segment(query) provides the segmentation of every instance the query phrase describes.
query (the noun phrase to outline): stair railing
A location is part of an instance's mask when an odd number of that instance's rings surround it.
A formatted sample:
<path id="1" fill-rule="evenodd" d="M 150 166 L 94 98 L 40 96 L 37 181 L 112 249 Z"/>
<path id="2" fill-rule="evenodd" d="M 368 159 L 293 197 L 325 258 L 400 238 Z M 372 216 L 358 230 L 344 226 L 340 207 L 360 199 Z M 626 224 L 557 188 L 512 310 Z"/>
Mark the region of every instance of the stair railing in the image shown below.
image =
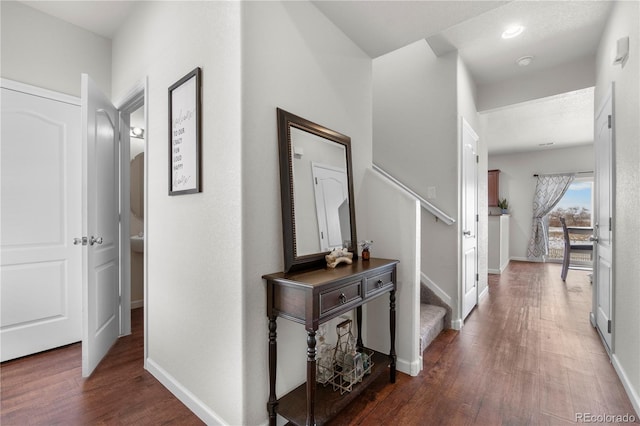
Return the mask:
<path id="1" fill-rule="evenodd" d="M 408 193 L 419 201 L 422 207 L 447 225 L 451 225 L 456 222 L 455 218 L 450 216 L 415 192 L 384 170 L 375 164 L 373 164 L 373 169 L 389 180 L 404 191 Z"/>

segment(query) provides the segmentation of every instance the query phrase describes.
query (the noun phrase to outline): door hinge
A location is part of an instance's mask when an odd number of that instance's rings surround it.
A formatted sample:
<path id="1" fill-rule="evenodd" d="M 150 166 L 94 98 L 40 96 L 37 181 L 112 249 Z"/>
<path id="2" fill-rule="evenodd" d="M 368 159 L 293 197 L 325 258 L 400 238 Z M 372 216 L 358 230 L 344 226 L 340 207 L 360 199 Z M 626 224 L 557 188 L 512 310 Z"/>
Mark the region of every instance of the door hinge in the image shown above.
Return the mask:
<path id="1" fill-rule="evenodd" d="M 476 280 L 478 283 L 479 279 L 479 275 L 480 274 L 476 273 Z"/>
<path id="2" fill-rule="evenodd" d="M 318 182 L 317 177 L 313 179 L 315 179 L 315 184 L 318 185 Z"/>
<path id="3" fill-rule="evenodd" d="M 607 330 L 609 334 L 611 333 L 612 325 L 612 321 L 610 320 L 608 320 Z"/>
<path id="4" fill-rule="evenodd" d="M 324 239 L 324 236 L 322 230 L 321 233 L 321 239 Z"/>
<path id="5" fill-rule="evenodd" d="M 612 231 L 612 219 L 610 216 L 609 221 L 609 231 Z"/>
<path id="6" fill-rule="evenodd" d="M 476 218 L 476 222 L 479 222 L 479 216 L 477 213 Z"/>
<path id="7" fill-rule="evenodd" d="M 608 115 L 608 128 L 611 129 L 612 127 L 612 115 Z"/>
<path id="8" fill-rule="evenodd" d="M 479 155 L 476 155 L 476 163 L 479 163 Z"/>

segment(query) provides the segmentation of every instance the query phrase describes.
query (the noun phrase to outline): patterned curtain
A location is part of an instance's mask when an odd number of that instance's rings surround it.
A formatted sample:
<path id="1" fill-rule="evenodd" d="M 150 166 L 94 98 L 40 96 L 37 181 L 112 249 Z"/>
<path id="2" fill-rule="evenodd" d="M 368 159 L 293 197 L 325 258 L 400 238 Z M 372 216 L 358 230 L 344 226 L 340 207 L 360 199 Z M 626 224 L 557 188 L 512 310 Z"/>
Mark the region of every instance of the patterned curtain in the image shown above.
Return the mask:
<path id="1" fill-rule="evenodd" d="M 527 258 L 537 260 L 543 260 L 543 256 L 548 255 L 548 246 L 549 242 L 545 220 L 546 216 L 555 206 L 561 199 L 575 178 L 575 174 L 556 174 L 552 175 L 538 175 L 533 205 L 532 232 L 527 251 Z"/>

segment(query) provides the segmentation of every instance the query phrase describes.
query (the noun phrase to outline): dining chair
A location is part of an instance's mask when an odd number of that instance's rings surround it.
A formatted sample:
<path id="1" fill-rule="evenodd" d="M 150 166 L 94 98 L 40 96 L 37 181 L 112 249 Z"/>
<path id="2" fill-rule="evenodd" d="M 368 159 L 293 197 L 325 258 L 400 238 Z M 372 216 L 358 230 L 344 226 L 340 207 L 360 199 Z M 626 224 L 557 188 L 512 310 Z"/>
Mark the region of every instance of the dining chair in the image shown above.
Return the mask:
<path id="1" fill-rule="evenodd" d="M 562 225 L 564 238 L 564 247 L 562 268 L 561 275 L 561 280 L 566 281 L 567 274 L 570 267 L 571 253 L 589 253 L 592 258 L 593 244 L 590 242 L 571 242 L 569 229 L 566 224 L 565 218 L 559 217 L 560 221 Z M 580 269 L 590 270 L 593 268 L 585 267 L 581 267 Z"/>

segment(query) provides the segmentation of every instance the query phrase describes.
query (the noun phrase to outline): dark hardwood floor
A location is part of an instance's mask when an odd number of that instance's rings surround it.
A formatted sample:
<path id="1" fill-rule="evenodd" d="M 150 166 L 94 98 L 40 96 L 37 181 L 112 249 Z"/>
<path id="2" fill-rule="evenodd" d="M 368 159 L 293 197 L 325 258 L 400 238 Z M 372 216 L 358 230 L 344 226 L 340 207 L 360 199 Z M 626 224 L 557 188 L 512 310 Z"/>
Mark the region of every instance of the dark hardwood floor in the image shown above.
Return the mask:
<path id="1" fill-rule="evenodd" d="M 502 276 L 490 275 L 489 292 L 470 315 L 461 331 L 445 330 L 424 353 L 424 370 L 416 377 L 399 374 L 395 385 L 389 384 L 385 374 L 334 421 L 332 425 L 552 425 L 575 424 L 577 413 L 620 415 L 636 415 L 588 317 L 591 307 L 591 286 L 586 272 L 570 271 L 565 285 L 560 279 L 560 265 L 513 262 Z M 134 310 L 132 320 L 133 334 L 120 339 L 90 379 L 81 379 L 81 349 L 79 344 L 4 363 L 0 366 L 1 406 L 0 425 L 146 425 L 169 424 L 182 425 L 203 424 L 143 368 L 142 310 Z"/>
<path id="2" fill-rule="evenodd" d="M 0 364 L 1 401 L 0 422 L 1 426 L 48 425 L 182 425 L 203 425 L 202 421 L 197 417 L 150 374 L 143 367 L 143 309 L 134 309 L 132 313 L 132 334 L 119 339 L 89 379 L 81 378 L 81 347 L 79 343 Z"/>
<path id="3" fill-rule="evenodd" d="M 444 330 L 424 353 L 424 369 L 416 379 L 400 373 L 396 385 L 387 384 L 385 376 L 363 393 L 363 398 L 343 411 L 333 425 L 551 425 L 575 424 L 577 413 L 620 415 L 628 414 L 638 418 L 611 364 L 595 329 L 588 323 L 591 306 L 591 287 L 587 272 L 570 270 L 565 284 L 560 279 L 560 265 L 512 262 L 503 275 L 489 275 L 489 292 L 470 315 L 461 331 Z"/>

